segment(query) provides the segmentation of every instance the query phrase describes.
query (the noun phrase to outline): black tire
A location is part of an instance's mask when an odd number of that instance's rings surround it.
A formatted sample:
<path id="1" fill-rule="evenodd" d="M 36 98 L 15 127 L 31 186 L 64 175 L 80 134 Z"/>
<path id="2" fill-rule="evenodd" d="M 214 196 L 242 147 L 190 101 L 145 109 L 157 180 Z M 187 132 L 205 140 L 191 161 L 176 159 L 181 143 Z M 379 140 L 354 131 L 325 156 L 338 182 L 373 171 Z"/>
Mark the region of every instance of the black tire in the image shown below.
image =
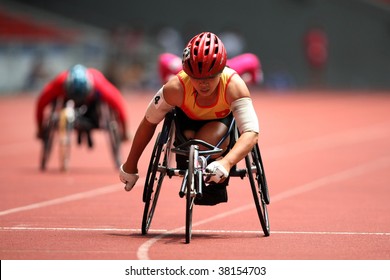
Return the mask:
<path id="1" fill-rule="evenodd" d="M 256 174 L 256 180 L 261 183 L 259 183 L 261 187 L 262 195 L 263 193 L 264 200 L 267 205 L 270 203 L 270 197 L 268 189 L 268 186 L 265 173 L 261 155 L 260 150 L 258 144 L 256 144 L 252 151 L 252 157 L 258 171 Z"/>
<path id="2" fill-rule="evenodd" d="M 144 209 L 142 221 L 142 233 L 144 236 L 148 232 L 156 207 L 162 184 L 167 172 L 167 168 L 170 158 L 170 152 L 173 136 L 173 128 L 171 118 L 166 118 L 162 130 L 158 135 L 154 146 L 146 177 L 143 194 Z"/>
<path id="3" fill-rule="evenodd" d="M 159 138 L 162 136 L 159 134 L 157 139 L 149 166 L 150 174 L 148 173 L 144 188 L 144 209 L 142 223 L 142 233 L 144 236 L 148 232 L 155 210 L 160 192 L 163 180 L 165 176 L 165 172 L 161 172 L 158 167 L 163 163 L 162 151 L 163 145 L 159 143 Z"/>
<path id="4" fill-rule="evenodd" d="M 196 174 L 195 173 L 195 146 L 191 144 L 189 152 L 188 173 L 186 185 L 186 221 L 185 234 L 186 244 L 190 243 L 192 235 L 192 216 L 193 212 L 194 200 L 195 196 L 192 193 L 192 192 L 194 188 Z"/>
<path id="5" fill-rule="evenodd" d="M 114 162 L 115 167 L 119 169 L 121 162 L 120 154 L 121 146 L 121 138 L 119 126 L 118 121 L 116 117 L 110 109 L 110 112 L 109 117 L 106 124 L 108 136 L 109 136 L 109 142 L 111 150 L 112 158 Z"/>
<path id="6" fill-rule="evenodd" d="M 51 118 L 46 124 L 43 130 L 42 147 L 42 149 L 40 161 L 40 170 L 45 171 L 47 167 L 47 164 L 51 154 L 54 136 L 56 128 L 56 124 L 52 117 Z"/>
<path id="7" fill-rule="evenodd" d="M 248 172 L 248 176 L 250 183 L 253 197 L 260 222 L 262 228 L 265 236 L 270 236 L 270 227 L 267 208 L 267 203 L 265 202 L 264 195 L 262 189 L 263 189 L 262 184 L 263 182 L 261 178 L 260 174 L 262 174 L 262 170 L 260 169 L 260 165 L 259 158 L 255 155 L 258 153 L 252 151 L 252 156 L 248 155 L 245 158 L 246 167 Z M 253 165 L 255 167 L 255 171 L 256 175 L 253 174 L 252 169 Z"/>
<path id="8" fill-rule="evenodd" d="M 144 203 L 147 201 L 147 195 L 149 187 L 149 185 L 154 181 L 150 179 L 153 175 L 155 180 L 155 172 L 152 170 L 156 170 L 155 165 L 156 158 L 159 158 L 161 153 L 162 147 L 160 149 L 159 148 L 161 145 L 159 144 L 159 140 L 161 136 L 160 132 L 157 136 L 156 141 L 154 145 L 151 157 L 146 175 L 145 183 L 143 193 L 142 199 Z M 159 150 L 159 152 L 158 153 L 158 148 Z"/>

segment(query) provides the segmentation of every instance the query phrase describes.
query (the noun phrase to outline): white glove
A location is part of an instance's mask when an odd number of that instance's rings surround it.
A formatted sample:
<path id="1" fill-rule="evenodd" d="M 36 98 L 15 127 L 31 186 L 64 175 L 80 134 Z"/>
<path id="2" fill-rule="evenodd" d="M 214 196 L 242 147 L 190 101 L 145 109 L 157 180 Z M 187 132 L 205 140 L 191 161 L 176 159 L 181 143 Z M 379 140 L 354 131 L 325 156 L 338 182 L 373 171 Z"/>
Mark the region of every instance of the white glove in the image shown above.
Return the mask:
<path id="1" fill-rule="evenodd" d="M 125 185 L 124 189 L 127 191 L 131 191 L 135 184 L 139 178 L 139 176 L 137 173 L 133 174 L 128 173 L 123 170 L 123 163 L 120 167 L 120 171 L 119 176 L 120 179 Z"/>
<path id="2" fill-rule="evenodd" d="M 208 176 L 207 175 L 206 182 L 207 182 L 214 181 L 212 182 L 218 183 L 222 181 L 226 178 L 228 177 L 229 173 L 224 167 L 225 166 L 221 165 L 219 161 L 215 161 L 211 163 L 206 167 L 206 171 L 213 174 L 214 175 Z"/>

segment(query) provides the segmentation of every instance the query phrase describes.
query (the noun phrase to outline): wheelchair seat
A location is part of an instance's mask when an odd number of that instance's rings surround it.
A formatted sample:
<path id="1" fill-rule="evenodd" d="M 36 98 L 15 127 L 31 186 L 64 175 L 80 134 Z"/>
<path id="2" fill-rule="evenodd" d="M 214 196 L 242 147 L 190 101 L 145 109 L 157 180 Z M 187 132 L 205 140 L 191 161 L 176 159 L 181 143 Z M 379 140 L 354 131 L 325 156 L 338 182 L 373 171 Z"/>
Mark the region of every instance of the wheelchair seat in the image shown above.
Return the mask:
<path id="1" fill-rule="evenodd" d="M 177 116 L 177 112 L 178 108 L 177 107 L 172 110 L 172 112 L 167 114 L 172 114 L 173 121 L 175 126 L 175 140 L 173 144 L 175 148 L 189 141 L 183 133 L 179 119 Z M 234 139 L 234 132 L 236 127 L 234 118 L 233 118 L 229 125 L 227 132 L 225 134 L 215 146 L 215 148 L 219 148 L 226 139 L 230 136 L 230 140 L 228 146 L 225 152 L 220 156 L 224 156 L 230 149 L 234 144 L 233 137 Z M 187 157 L 176 153 L 176 161 L 178 169 L 187 169 Z M 211 155 L 206 156 L 207 164 L 211 163 L 215 159 L 212 159 Z"/>

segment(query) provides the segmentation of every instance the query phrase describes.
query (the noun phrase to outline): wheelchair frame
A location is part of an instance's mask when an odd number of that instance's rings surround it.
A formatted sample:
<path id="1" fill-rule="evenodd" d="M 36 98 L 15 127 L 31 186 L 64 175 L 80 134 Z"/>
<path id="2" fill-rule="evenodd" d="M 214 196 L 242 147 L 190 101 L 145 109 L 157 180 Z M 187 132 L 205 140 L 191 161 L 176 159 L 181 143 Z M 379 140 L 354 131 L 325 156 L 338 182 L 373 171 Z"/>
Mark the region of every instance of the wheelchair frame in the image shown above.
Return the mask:
<path id="1" fill-rule="evenodd" d="M 72 104 L 72 100 L 68 100 L 65 104 L 63 99 L 53 102 L 50 114 L 44 123 L 42 145 L 42 150 L 40 160 L 40 169 L 45 172 L 50 157 L 54 140 L 58 136 L 59 144 L 59 159 L 61 171 L 67 171 L 69 167 L 69 163 L 71 150 L 71 139 L 76 119 L 83 114 L 80 108 L 76 108 Z M 116 168 L 119 168 L 121 162 L 120 155 L 121 142 L 118 122 L 117 117 L 107 104 L 103 103 L 99 103 L 99 127 L 108 133 L 108 139 L 113 160 Z"/>
<path id="2" fill-rule="evenodd" d="M 183 178 L 179 193 L 180 198 L 186 196 L 186 214 L 185 237 L 186 243 L 190 243 L 192 235 L 192 216 L 194 205 L 194 198 L 202 196 L 202 176 L 213 175 L 207 173 L 205 169 L 207 160 L 212 154 L 220 153 L 222 151 L 219 147 L 226 138 L 230 135 L 229 150 L 234 145 L 239 135 L 234 119 L 233 120 L 226 135 L 214 146 L 204 141 L 198 139 L 186 140 L 177 128 L 178 124 L 175 117 L 175 109 L 166 115 L 161 130 L 158 134 L 154 145 L 146 177 L 143 193 L 144 210 L 142 221 L 142 234 L 146 235 L 150 227 L 157 204 L 162 185 L 165 177 L 179 176 Z M 245 158 L 245 169 L 238 169 L 236 165 L 230 171 L 229 176 L 243 178 L 248 176 L 260 223 L 265 236 L 270 236 L 270 228 L 268 216 L 267 206 L 270 202 L 270 200 L 266 178 L 258 144 L 256 144 L 251 151 Z M 170 158 L 172 153 L 188 156 L 188 169 L 180 169 L 169 166 Z M 174 138 L 178 139 L 181 144 L 173 147 Z M 198 148 L 203 145 L 207 150 L 202 150 Z"/>

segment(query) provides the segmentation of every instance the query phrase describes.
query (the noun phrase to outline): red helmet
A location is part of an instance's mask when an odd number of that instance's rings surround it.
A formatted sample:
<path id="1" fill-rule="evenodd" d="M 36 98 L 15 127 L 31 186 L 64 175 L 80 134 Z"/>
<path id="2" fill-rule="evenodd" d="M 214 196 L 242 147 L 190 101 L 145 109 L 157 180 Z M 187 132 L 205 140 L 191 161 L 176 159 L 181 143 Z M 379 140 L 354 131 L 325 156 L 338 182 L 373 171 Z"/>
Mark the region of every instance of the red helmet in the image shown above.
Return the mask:
<path id="1" fill-rule="evenodd" d="M 226 65 L 227 55 L 224 45 L 220 39 L 214 34 L 210 32 L 203 32 L 193 37 L 189 42 L 183 52 L 182 62 L 183 68 L 186 74 L 193 78 L 199 79 L 212 77 L 222 72 Z"/>

